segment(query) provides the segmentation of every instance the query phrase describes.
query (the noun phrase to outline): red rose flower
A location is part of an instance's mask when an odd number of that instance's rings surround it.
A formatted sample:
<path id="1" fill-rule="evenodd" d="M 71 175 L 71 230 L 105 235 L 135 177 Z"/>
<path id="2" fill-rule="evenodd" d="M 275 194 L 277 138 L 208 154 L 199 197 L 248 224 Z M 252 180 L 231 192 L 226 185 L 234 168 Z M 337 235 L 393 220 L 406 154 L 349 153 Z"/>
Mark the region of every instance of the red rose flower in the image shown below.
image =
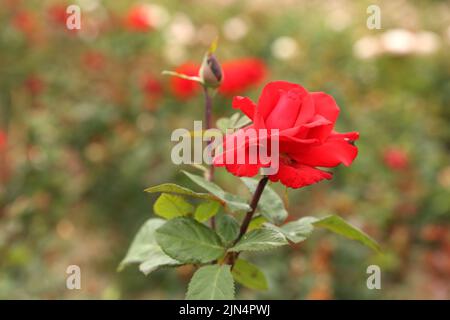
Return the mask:
<path id="1" fill-rule="evenodd" d="M 54 4 L 48 8 L 48 15 L 52 22 L 59 25 L 66 26 L 68 16 L 69 16 L 66 11 L 67 7 L 61 4 Z"/>
<path id="2" fill-rule="evenodd" d="M 141 81 L 141 88 L 145 95 L 147 109 L 151 110 L 155 110 L 158 106 L 157 104 L 162 97 L 163 93 L 163 87 L 160 81 L 152 75 L 144 75 Z"/>
<path id="3" fill-rule="evenodd" d="M 261 143 L 261 137 L 254 139 L 246 139 L 243 144 L 226 148 L 228 143 L 238 135 L 243 134 L 250 129 L 268 129 L 268 140 L 276 137 L 270 129 L 278 129 L 276 136 L 279 140 L 279 165 L 278 172 L 268 177 L 273 182 L 279 181 L 289 187 L 298 188 L 318 182 L 324 179 L 332 179 L 332 174 L 316 167 L 334 167 L 340 164 L 350 165 L 357 155 L 357 149 L 352 143 L 359 138 L 358 132 L 340 133 L 333 130 L 339 113 L 339 108 L 332 97 L 322 92 L 309 92 L 300 85 L 282 81 L 267 83 L 256 105 L 249 98 L 241 97 L 235 97 L 233 101 L 233 108 L 239 109 L 253 120 L 253 124 L 231 135 L 227 135 L 223 144 L 223 153 L 217 155 L 214 159 L 214 166 L 225 166 L 228 171 L 237 176 L 255 176 L 260 168 L 269 165 L 263 165 L 261 159 L 257 159 L 256 163 L 251 164 L 247 155 L 243 164 L 228 164 L 225 156 L 231 152 L 236 160 L 238 151 L 248 155 L 250 146 Z"/>
<path id="4" fill-rule="evenodd" d="M 4 133 L 1 129 L 0 132 L 0 152 L 4 151 L 6 147 L 7 142 L 7 138 L 6 133 Z"/>
<path id="5" fill-rule="evenodd" d="M 390 168 L 394 170 L 400 170 L 404 169 L 408 166 L 409 160 L 408 161 L 408 156 L 404 150 L 394 147 L 392 147 L 386 150 L 385 150 L 383 155 L 383 159 L 386 165 Z"/>
<path id="6" fill-rule="evenodd" d="M 262 60 L 255 58 L 242 58 L 244 59 L 231 60 L 223 63 L 222 67 L 224 75 L 224 79 L 219 89 L 219 92 L 227 96 L 231 96 L 242 93 L 250 88 L 259 84 L 265 77 L 267 73 L 267 68 Z"/>
<path id="7" fill-rule="evenodd" d="M 131 8 L 127 14 L 126 18 L 125 23 L 128 28 L 133 31 L 144 32 L 149 31 L 154 28 L 152 20 L 151 10 L 148 5 L 142 4 L 143 5 L 138 5 Z"/>
<path id="8" fill-rule="evenodd" d="M 177 98 L 182 100 L 186 100 L 196 95 L 200 88 L 199 84 L 193 81 L 183 79 L 176 77 L 171 77 L 170 82 L 170 87 L 172 92 Z M 189 76 L 198 76 L 200 66 L 191 62 L 189 62 L 182 65 L 175 70 L 175 72 Z"/>

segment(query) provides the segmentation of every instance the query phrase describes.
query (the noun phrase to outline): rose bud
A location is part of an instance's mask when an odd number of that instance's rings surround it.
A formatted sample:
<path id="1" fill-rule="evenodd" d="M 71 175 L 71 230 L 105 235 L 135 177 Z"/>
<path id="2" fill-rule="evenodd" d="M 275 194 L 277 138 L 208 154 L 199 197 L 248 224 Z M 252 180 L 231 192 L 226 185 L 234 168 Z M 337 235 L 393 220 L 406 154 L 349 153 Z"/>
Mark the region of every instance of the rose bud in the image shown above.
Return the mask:
<path id="1" fill-rule="evenodd" d="M 222 82 L 223 78 L 223 74 L 221 66 L 214 54 L 207 54 L 204 59 L 201 67 L 199 72 L 199 76 L 202 80 L 204 85 L 207 87 L 218 88 Z"/>

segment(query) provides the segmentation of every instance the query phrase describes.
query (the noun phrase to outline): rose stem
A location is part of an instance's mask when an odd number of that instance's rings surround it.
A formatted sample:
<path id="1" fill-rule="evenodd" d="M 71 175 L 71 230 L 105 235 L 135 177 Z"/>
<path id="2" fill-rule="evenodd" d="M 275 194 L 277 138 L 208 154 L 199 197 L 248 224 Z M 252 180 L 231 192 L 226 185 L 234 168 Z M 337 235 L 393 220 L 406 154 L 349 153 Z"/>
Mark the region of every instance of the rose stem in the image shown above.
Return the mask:
<path id="1" fill-rule="evenodd" d="M 256 209 L 261 196 L 268 181 L 268 177 L 264 176 L 259 182 L 252 199 L 250 205 L 251 209 L 246 215 L 242 223 L 240 230 L 240 232 L 237 238 L 234 242 L 235 245 L 242 237 L 246 232 Z"/>
<path id="2" fill-rule="evenodd" d="M 251 209 L 246 215 L 241 226 L 239 235 L 238 235 L 237 239 L 233 242 L 233 246 L 241 239 L 246 232 L 248 228 L 261 196 L 268 181 L 268 177 L 264 176 L 259 182 L 252 199 L 250 205 Z M 231 265 L 231 269 L 233 269 L 235 263 L 239 256 L 240 252 L 230 252 L 225 259 L 227 263 Z"/>
<path id="3" fill-rule="evenodd" d="M 205 130 L 208 130 L 212 128 L 212 99 L 209 93 L 208 88 L 207 86 L 203 86 L 205 101 Z M 208 172 L 206 174 L 206 179 L 209 181 L 213 181 L 214 175 L 214 166 L 210 164 Z M 215 217 L 211 217 L 211 228 L 215 230 Z M 212 141 L 208 141 L 208 147 L 211 142 Z"/>

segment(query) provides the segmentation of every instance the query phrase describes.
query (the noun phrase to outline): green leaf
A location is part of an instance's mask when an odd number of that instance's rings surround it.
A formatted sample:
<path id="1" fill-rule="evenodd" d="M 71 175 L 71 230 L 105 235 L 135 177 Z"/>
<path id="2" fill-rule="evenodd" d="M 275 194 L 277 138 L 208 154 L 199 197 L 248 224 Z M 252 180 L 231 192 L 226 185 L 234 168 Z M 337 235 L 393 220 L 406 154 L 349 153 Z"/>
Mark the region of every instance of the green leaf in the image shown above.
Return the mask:
<path id="1" fill-rule="evenodd" d="M 234 299 L 234 282 L 231 274 L 229 265 L 211 265 L 207 266 L 204 266 L 198 269 L 193 276 L 189 284 L 186 299 L 191 300 L 229 300 Z"/>
<path id="2" fill-rule="evenodd" d="M 135 263 L 140 263 L 140 270 L 147 275 L 152 271 L 163 266 L 169 266 L 180 265 L 181 263 L 171 258 L 164 253 L 156 242 L 155 235 L 155 230 L 165 223 L 165 221 L 161 219 L 149 219 L 140 229 L 136 235 L 128 251 L 126 256 L 119 265 L 118 270 L 121 271 L 127 265 Z"/>
<path id="3" fill-rule="evenodd" d="M 191 180 L 203 188 L 207 190 L 215 196 L 224 202 L 226 207 L 232 212 L 241 211 L 250 211 L 250 206 L 242 199 L 221 189 L 218 185 L 208 181 L 202 177 L 183 171 L 183 173 L 187 175 Z"/>
<path id="4" fill-rule="evenodd" d="M 239 232 L 239 224 L 234 217 L 223 213 L 221 213 L 216 216 L 216 229 L 218 234 L 224 243 L 228 245 L 237 239 Z"/>
<path id="5" fill-rule="evenodd" d="M 209 138 L 216 137 L 217 133 L 218 132 L 214 132 L 211 128 L 210 130 L 197 130 L 189 131 L 182 135 L 181 136 L 181 137 L 190 138 Z"/>
<path id="6" fill-rule="evenodd" d="M 148 252 L 150 258 L 143 261 L 139 266 L 139 270 L 147 275 L 158 268 L 164 266 L 176 266 L 181 265 L 181 263 L 173 259 L 165 254 L 159 246 L 155 245 L 155 246 L 149 249 Z"/>
<path id="7" fill-rule="evenodd" d="M 229 118 L 222 117 L 224 118 L 220 118 L 216 121 L 216 125 L 219 130 L 224 133 L 226 133 L 226 131 L 229 126 Z"/>
<path id="8" fill-rule="evenodd" d="M 238 243 L 232 248 L 229 250 L 234 252 L 241 251 L 254 251 L 265 250 L 277 247 L 288 244 L 288 243 L 283 233 L 277 230 L 269 228 L 264 228 L 260 229 L 256 229 L 244 235 Z"/>
<path id="9" fill-rule="evenodd" d="M 195 219 L 200 222 L 204 222 L 211 218 L 211 217 L 215 216 L 220 208 L 220 204 L 218 202 L 212 201 L 206 201 L 208 202 L 203 202 L 197 206 L 197 207 L 194 214 Z"/>
<path id="10" fill-rule="evenodd" d="M 257 216 L 259 217 L 254 217 L 251 221 L 248 228 L 248 232 L 253 230 L 256 229 L 261 228 L 266 222 L 267 224 L 267 220 L 266 218 L 262 216 Z"/>
<path id="11" fill-rule="evenodd" d="M 247 125 L 248 125 L 253 121 L 245 115 L 242 115 L 242 117 L 234 123 L 233 128 L 238 129 L 242 128 Z"/>
<path id="12" fill-rule="evenodd" d="M 298 243 L 305 240 L 311 234 L 314 229 L 313 223 L 317 221 L 317 219 L 313 217 L 304 217 L 300 219 L 283 225 L 280 229 L 286 237 L 289 240 L 295 243 Z"/>
<path id="13" fill-rule="evenodd" d="M 223 117 L 218 119 L 216 123 L 217 128 L 224 133 L 228 133 L 227 130 L 230 129 L 239 129 L 251 123 L 253 121 L 245 115 L 240 116 L 242 115 L 239 113 L 235 113 L 230 117 Z"/>
<path id="14" fill-rule="evenodd" d="M 283 222 L 287 218 L 288 214 L 280 197 L 270 186 L 266 186 L 263 192 L 258 204 L 258 208 L 259 212 L 271 222 L 275 224 L 279 224 Z M 241 178 L 241 179 L 251 192 L 254 193 L 258 185 L 259 181 L 255 179 L 249 178 Z"/>
<path id="15" fill-rule="evenodd" d="M 189 214 L 194 212 L 194 208 L 191 204 L 186 201 L 181 196 L 163 193 L 160 196 L 154 204 L 153 208 L 155 213 L 156 214 L 164 218 L 169 220 L 181 216 L 185 216 Z"/>
<path id="16" fill-rule="evenodd" d="M 267 290 L 268 286 L 266 278 L 264 274 L 260 271 L 258 267 L 251 263 L 241 259 L 238 259 L 235 264 L 232 270 L 232 274 L 235 281 L 248 288 L 258 290 Z"/>
<path id="17" fill-rule="evenodd" d="M 164 184 L 163 184 L 145 189 L 145 192 L 152 193 L 164 193 L 175 194 L 193 197 L 196 198 L 208 200 L 219 201 L 221 200 L 211 194 L 207 193 L 198 193 L 193 191 L 189 189 L 175 184 L 170 183 L 166 183 Z"/>
<path id="18" fill-rule="evenodd" d="M 379 253 L 381 253 L 381 250 L 377 242 L 370 237 L 362 231 L 351 225 L 337 215 L 331 215 L 313 222 L 313 226 L 321 227 L 325 228 L 333 232 L 341 235 L 350 239 L 358 241 Z"/>
<path id="19" fill-rule="evenodd" d="M 238 121 L 240 115 L 239 113 L 235 113 L 230 117 L 223 117 L 218 119 L 216 123 L 217 127 L 224 133 L 226 133 L 227 129 L 229 129 L 234 128 L 234 124 Z"/>
<path id="20" fill-rule="evenodd" d="M 191 218 L 183 217 L 179 217 L 166 222 L 163 226 L 156 230 L 156 240 L 164 252 L 171 257 L 179 261 L 186 263 L 206 263 L 219 258 L 224 254 L 225 250 L 221 243 L 219 236 L 211 229 Z"/>
<path id="21" fill-rule="evenodd" d="M 204 166 L 200 164 L 193 163 L 189 163 L 187 164 L 198 170 L 204 173 L 208 173 L 209 169 Z"/>

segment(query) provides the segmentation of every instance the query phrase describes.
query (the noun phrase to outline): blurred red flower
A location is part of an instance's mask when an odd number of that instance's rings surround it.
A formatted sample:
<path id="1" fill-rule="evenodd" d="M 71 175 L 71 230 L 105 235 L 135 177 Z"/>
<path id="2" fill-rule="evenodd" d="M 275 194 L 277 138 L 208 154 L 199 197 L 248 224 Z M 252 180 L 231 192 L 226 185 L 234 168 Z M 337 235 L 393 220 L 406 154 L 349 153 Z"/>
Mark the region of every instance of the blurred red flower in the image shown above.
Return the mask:
<path id="1" fill-rule="evenodd" d="M 240 110 L 253 120 L 253 124 L 226 137 L 223 146 L 223 153 L 217 155 L 214 159 L 214 166 L 225 166 L 228 171 L 237 176 L 255 176 L 261 167 L 267 167 L 257 155 L 257 163 L 250 163 L 250 157 L 246 156 L 243 164 L 236 163 L 237 154 L 248 154 L 254 145 L 259 146 L 262 142 L 261 136 L 251 139 L 240 140 L 245 142 L 236 146 L 235 140 L 238 135 L 245 135 L 245 131 L 252 129 L 267 129 L 267 139 L 274 137 L 279 138 L 279 169 L 277 173 L 269 175 L 269 179 L 274 182 L 279 181 L 288 187 L 298 188 L 318 182 L 324 179 L 331 179 L 333 174 L 321 170 L 316 167 L 334 167 L 342 163 L 348 167 L 357 156 L 358 150 L 352 143 L 360 137 L 358 132 L 340 133 L 334 131 L 334 126 L 339 114 L 340 109 L 332 97 L 322 92 L 309 92 L 300 85 L 282 81 L 276 81 L 265 85 L 257 105 L 248 98 L 238 96 L 233 99 L 233 108 Z M 235 159 L 232 164 L 227 163 L 226 159 L 230 159 L 228 153 L 232 153 L 231 158 Z M 279 129 L 279 134 L 272 133 L 271 129 Z"/>
<path id="2" fill-rule="evenodd" d="M 38 75 L 32 74 L 27 77 L 24 83 L 25 86 L 31 95 L 35 96 L 39 95 L 43 92 L 45 88 L 45 84 L 44 82 Z"/>
<path id="3" fill-rule="evenodd" d="M 222 66 L 224 75 L 224 79 L 219 89 L 219 92 L 227 96 L 232 96 L 243 92 L 254 86 L 260 84 L 267 74 L 267 68 L 263 60 L 255 58 L 244 58 L 242 59 L 232 60 L 224 62 Z"/>
<path id="4" fill-rule="evenodd" d="M 82 62 L 85 67 L 90 70 L 97 71 L 101 70 L 104 68 L 106 59 L 105 55 L 103 53 L 96 51 L 87 51 L 89 52 L 85 52 L 82 56 Z"/>
<path id="5" fill-rule="evenodd" d="M 162 98 L 163 92 L 163 87 L 160 81 L 154 76 L 150 74 L 147 74 L 142 77 L 141 82 L 141 88 L 145 95 L 146 101 L 146 107 L 151 110 L 155 110 L 157 107 L 157 102 Z"/>
<path id="6" fill-rule="evenodd" d="M 137 5 L 131 8 L 126 15 L 125 24 L 128 29 L 133 31 L 142 32 L 150 31 L 154 27 L 152 19 L 151 10 L 148 5 L 142 4 L 141 5 Z"/>
<path id="7" fill-rule="evenodd" d="M 447 236 L 450 232 L 448 226 L 444 225 L 430 224 L 422 227 L 421 232 L 421 237 L 426 241 L 434 242 L 441 241 L 442 239 L 443 243 L 446 240 Z"/>
<path id="8" fill-rule="evenodd" d="M 4 151 L 6 147 L 7 143 L 7 136 L 5 132 L 0 129 L 0 152 Z"/>
<path id="9" fill-rule="evenodd" d="M 66 26 L 68 15 L 66 11 L 67 7 L 61 4 L 54 4 L 49 7 L 47 11 L 49 17 L 51 21 L 57 24 Z"/>
<path id="10" fill-rule="evenodd" d="M 390 147 L 384 151 L 383 158 L 385 165 L 394 170 L 400 170 L 404 169 L 408 166 L 409 162 L 409 158 L 407 153 L 403 150 L 397 147 Z"/>
<path id="11" fill-rule="evenodd" d="M 175 97 L 182 100 L 186 100 L 196 95 L 201 88 L 198 83 L 188 80 L 183 79 L 176 77 L 171 77 L 170 82 L 170 86 L 171 90 Z M 175 69 L 175 72 L 189 76 L 197 76 L 200 68 L 198 64 L 192 62 L 188 62 Z"/>
<path id="12" fill-rule="evenodd" d="M 7 142 L 8 138 L 6 133 L 0 128 L 0 184 L 7 181 L 10 172 L 8 162 L 6 151 L 7 151 Z"/>
<path id="13" fill-rule="evenodd" d="M 36 26 L 36 22 L 37 22 L 35 17 L 31 12 L 25 11 L 19 11 L 13 18 L 12 25 L 20 31 L 27 35 L 31 35 L 34 30 L 35 30 Z"/>

